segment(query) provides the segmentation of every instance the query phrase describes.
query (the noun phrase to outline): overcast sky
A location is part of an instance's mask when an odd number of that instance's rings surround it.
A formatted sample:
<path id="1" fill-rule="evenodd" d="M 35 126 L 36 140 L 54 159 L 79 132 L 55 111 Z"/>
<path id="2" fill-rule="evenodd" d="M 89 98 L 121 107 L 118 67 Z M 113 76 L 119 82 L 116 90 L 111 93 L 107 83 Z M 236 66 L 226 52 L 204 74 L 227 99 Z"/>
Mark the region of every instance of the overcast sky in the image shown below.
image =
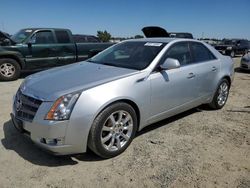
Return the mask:
<path id="1" fill-rule="evenodd" d="M 13 34 L 21 28 L 32 27 L 58 27 L 71 29 L 73 33 L 86 34 L 91 34 L 96 35 L 96 30 L 107 30 L 112 36 L 121 37 L 129 37 L 137 34 L 141 34 L 141 28 L 145 26 L 160 26 L 165 28 L 169 31 L 184 32 L 191 32 L 197 38 L 203 37 L 226 38 L 246 38 L 250 40 L 250 0 L 160 0 L 154 0 L 148 1 L 144 0 L 126 0 L 122 1 L 114 0 L 88 0 L 84 1 L 74 0 L 1 0 L 0 11 L 0 30 Z"/>

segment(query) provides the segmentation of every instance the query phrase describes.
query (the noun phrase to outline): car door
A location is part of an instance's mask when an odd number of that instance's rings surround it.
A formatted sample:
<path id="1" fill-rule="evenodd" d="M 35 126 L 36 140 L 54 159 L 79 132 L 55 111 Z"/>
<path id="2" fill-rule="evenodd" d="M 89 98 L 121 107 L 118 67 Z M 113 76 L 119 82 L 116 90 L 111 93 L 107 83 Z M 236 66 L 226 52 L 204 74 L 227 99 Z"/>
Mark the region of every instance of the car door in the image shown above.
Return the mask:
<path id="1" fill-rule="evenodd" d="M 197 84 L 196 71 L 194 65 L 190 65 L 192 59 L 188 42 L 180 42 L 171 46 L 167 51 L 161 60 L 159 64 L 163 63 L 167 58 L 171 58 L 179 60 L 181 67 L 176 69 L 161 71 L 155 71 L 151 74 L 149 78 L 151 82 L 151 113 L 152 121 L 160 119 L 168 114 L 174 113 L 180 108 L 184 107 L 185 108 L 192 106 L 192 101 L 196 100 L 197 94 Z"/>
<path id="2" fill-rule="evenodd" d="M 68 64 L 76 62 L 76 46 L 72 39 L 70 37 L 70 33 L 66 30 L 57 30 L 59 29 L 55 30 L 55 34 L 57 42 L 57 43 L 54 47 L 56 51 L 58 58 L 57 66 L 67 65 Z"/>
<path id="3" fill-rule="evenodd" d="M 27 66 L 31 69 L 41 69 L 56 66 L 57 62 L 57 55 L 55 47 L 54 49 L 55 43 L 55 39 L 53 34 L 52 31 L 48 30 L 43 30 L 41 31 L 35 32 L 31 37 L 27 45 L 28 45 L 28 52 L 26 56 L 26 58 Z"/>
<path id="4" fill-rule="evenodd" d="M 217 80 L 216 78 L 218 75 L 220 67 L 220 62 L 207 47 L 203 44 L 199 42 L 190 42 L 190 45 L 193 58 L 193 64 L 195 64 L 196 74 L 198 87 L 197 89 L 197 93 L 199 98 L 207 97 L 213 93 L 217 85 Z"/>

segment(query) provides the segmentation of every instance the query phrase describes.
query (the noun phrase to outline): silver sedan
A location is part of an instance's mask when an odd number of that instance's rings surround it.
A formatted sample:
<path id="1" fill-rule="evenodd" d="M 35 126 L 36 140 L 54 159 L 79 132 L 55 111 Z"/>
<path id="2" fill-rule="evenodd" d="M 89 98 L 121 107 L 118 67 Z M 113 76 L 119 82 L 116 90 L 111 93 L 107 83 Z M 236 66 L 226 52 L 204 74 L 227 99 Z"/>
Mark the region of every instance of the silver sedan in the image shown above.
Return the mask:
<path id="1" fill-rule="evenodd" d="M 16 128 L 28 136 L 39 146 L 57 155 L 80 153 L 85 152 L 89 148 L 104 159 L 116 156 L 123 152 L 129 145 L 137 132 L 153 123 L 203 104 L 207 104 L 214 109 L 219 109 L 223 107 L 227 100 L 234 73 L 232 58 L 222 55 L 209 45 L 202 42 L 190 39 L 150 38 L 125 41 L 111 47 L 85 62 L 78 63 L 41 72 L 27 77 L 18 90 L 14 97 L 12 119 Z"/>
<path id="2" fill-rule="evenodd" d="M 247 53 L 242 57 L 241 61 L 240 68 L 244 70 L 250 70 L 250 51 L 249 49 L 248 53 Z"/>

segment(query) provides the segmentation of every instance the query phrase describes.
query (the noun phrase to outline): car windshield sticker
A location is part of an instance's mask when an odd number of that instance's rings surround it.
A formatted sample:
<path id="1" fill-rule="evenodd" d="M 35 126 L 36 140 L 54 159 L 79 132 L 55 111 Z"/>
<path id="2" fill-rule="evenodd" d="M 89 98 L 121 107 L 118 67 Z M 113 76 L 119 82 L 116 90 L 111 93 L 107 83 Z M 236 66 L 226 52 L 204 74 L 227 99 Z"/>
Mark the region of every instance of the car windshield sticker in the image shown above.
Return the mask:
<path id="1" fill-rule="evenodd" d="M 32 32 L 32 30 L 25 30 L 25 32 L 30 33 L 28 32 Z"/>
<path id="2" fill-rule="evenodd" d="M 143 46 L 150 46 L 159 47 L 163 44 L 161 43 L 156 43 L 148 42 Z"/>

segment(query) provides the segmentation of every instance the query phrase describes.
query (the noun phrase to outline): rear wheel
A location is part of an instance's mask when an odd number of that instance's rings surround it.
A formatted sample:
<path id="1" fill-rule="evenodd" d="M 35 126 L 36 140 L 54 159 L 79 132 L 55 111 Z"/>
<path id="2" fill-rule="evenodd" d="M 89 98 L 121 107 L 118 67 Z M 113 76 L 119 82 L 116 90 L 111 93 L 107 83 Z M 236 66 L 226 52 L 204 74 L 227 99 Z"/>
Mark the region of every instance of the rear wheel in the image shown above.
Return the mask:
<path id="1" fill-rule="evenodd" d="M 129 145 L 133 139 L 135 135 L 137 128 L 137 119 L 135 111 L 129 104 L 121 102 L 112 105 L 103 110 L 96 118 L 93 123 L 90 131 L 88 143 L 89 148 L 94 152 L 101 157 L 106 158 L 110 158 L 118 155 L 124 151 Z"/>
<path id="2" fill-rule="evenodd" d="M 228 80 L 224 79 L 223 78 L 220 83 L 213 98 L 213 100 L 209 105 L 211 108 L 216 109 L 220 109 L 225 105 L 228 98 L 229 92 L 229 88 L 230 86 Z"/>
<path id="3" fill-rule="evenodd" d="M 19 64 L 13 59 L 7 58 L 3 58 L 5 59 L 0 59 L 0 80 L 5 81 L 9 81 L 16 80 L 20 75 L 20 73 L 21 69 Z"/>

